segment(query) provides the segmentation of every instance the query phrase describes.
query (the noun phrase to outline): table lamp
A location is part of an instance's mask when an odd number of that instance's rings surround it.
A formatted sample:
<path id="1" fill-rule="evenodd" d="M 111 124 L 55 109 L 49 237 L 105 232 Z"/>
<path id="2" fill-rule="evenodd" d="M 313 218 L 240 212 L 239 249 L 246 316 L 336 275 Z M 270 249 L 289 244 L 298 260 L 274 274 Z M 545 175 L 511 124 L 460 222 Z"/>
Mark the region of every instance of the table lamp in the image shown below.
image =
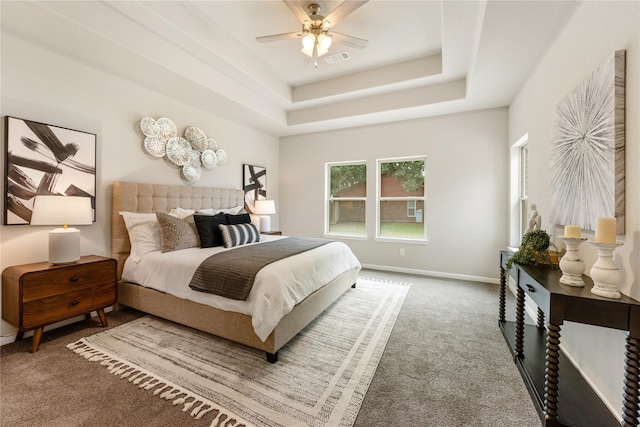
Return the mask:
<path id="1" fill-rule="evenodd" d="M 256 200 L 254 203 L 254 213 L 260 215 L 260 232 L 267 232 L 271 231 L 271 219 L 269 215 L 276 213 L 275 208 L 275 204 L 274 200 Z"/>
<path id="2" fill-rule="evenodd" d="M 80 230 L 73 228 L 69 228 L 68 225 L 88 225 L 92 223 L 91 199 L 87 197 L 67 196 L 39 195 L 35 197 L 30 225 L 58 225 L 63 227 L 54 229 L 49 232 L 49 262 L 55 265 L 76 263 L 80 258 Z"/>

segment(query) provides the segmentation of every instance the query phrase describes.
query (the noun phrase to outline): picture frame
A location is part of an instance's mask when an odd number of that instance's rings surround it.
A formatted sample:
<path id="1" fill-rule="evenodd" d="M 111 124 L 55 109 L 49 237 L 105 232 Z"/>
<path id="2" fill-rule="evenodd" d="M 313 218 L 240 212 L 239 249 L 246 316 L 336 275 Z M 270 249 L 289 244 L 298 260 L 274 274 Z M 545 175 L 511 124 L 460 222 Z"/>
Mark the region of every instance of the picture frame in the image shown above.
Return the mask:
<path id="1" fill-rule="evenodd" d="M 264 167 L 246 164 L 243 164 L 243 185 L 245 206 L 245 210 L 250 214 L 255 212 L 255 200 L 265 200 L 267 191 L 266 168 Z"/>
<path id="2" fill-rule="evenodd" d="M 4 225 L 30 224 L 35 196 L 40 195 L 80 196 L 91 198 L 93 221 L 96 222 L 96 152 L 97 138 L 95 134 L 9 116 L 5 116 L 5 200 Z"/>
<path id="3" fill-rule="evenodd" d="M 596 217 L 616 217 L 616 235 L 623 235 L 625 231 L 625 74 L 626 50 L 619 50 L 610 55 L 607 59 L 561 100 L 556 107 L 553 124 L 550 153 L 550 191 L 552 206 L 550 222 L 558 225 L 577 225 L 586 230 L 595 230 Z"/>

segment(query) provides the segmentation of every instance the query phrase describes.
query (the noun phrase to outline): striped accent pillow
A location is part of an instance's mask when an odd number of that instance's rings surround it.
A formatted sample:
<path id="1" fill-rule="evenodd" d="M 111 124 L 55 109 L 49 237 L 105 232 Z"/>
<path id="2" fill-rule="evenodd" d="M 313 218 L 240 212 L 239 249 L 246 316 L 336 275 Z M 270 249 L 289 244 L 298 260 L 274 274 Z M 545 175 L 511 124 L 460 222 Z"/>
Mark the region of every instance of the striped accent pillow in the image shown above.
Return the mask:
<path id="1" fill-rule="evenodd" d="M 256 226 L 251 223 L 244 223 L 246 224 L 229 225 L 219 224 L 218 226 L 221 232 L 225 248 L 229 248 L 255 242 L 260 242 L 260 235 Z"/>

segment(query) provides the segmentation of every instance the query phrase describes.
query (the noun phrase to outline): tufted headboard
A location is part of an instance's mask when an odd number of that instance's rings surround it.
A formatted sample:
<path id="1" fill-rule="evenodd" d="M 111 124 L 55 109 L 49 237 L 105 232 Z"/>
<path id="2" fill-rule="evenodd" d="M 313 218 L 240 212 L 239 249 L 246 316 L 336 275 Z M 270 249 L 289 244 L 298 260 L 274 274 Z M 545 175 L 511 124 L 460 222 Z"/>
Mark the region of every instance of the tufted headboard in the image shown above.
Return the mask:
<path id="1" fill-rule="evenodd" d="M 112 228 L 111 232 L 112 252 L 112 257 L 118 261 L 118 279 L 120 279 L 124 263 L 130 252 L 131 247 L 127 230 L 122 216 L 118 213 L 122 211 L 147 213 L 152 212 L 167 212 L 174 208 L 179 207 L 187 209 L 201 209 L 212 208 L 221 209 L 244 205 L 244 190 L 206 187 L 134 183 L 130 182 L 121 182 L 115 181 L 112 187 Z"/>

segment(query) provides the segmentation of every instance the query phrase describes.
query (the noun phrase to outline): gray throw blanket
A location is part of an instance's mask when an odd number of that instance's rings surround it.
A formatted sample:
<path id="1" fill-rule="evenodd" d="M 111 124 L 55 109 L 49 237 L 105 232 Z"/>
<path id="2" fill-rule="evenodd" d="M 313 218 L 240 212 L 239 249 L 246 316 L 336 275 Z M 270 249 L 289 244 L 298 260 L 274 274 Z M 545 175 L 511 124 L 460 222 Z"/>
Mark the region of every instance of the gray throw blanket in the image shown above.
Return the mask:
<path id="1" fill-rule="evenodd" d="M 193 290 L 216 294 L 231 299 L 246 300 L 254 282 L 254 278 L 260 269 L 269 264 L 287 257 L 301 253 L 332 242 L 331 240 L 316 238 L 288 237 L 269 242 L 253 245 L 242 246 L 210 256 L 199 265 L 192 278 L 189 285 Z"/>

